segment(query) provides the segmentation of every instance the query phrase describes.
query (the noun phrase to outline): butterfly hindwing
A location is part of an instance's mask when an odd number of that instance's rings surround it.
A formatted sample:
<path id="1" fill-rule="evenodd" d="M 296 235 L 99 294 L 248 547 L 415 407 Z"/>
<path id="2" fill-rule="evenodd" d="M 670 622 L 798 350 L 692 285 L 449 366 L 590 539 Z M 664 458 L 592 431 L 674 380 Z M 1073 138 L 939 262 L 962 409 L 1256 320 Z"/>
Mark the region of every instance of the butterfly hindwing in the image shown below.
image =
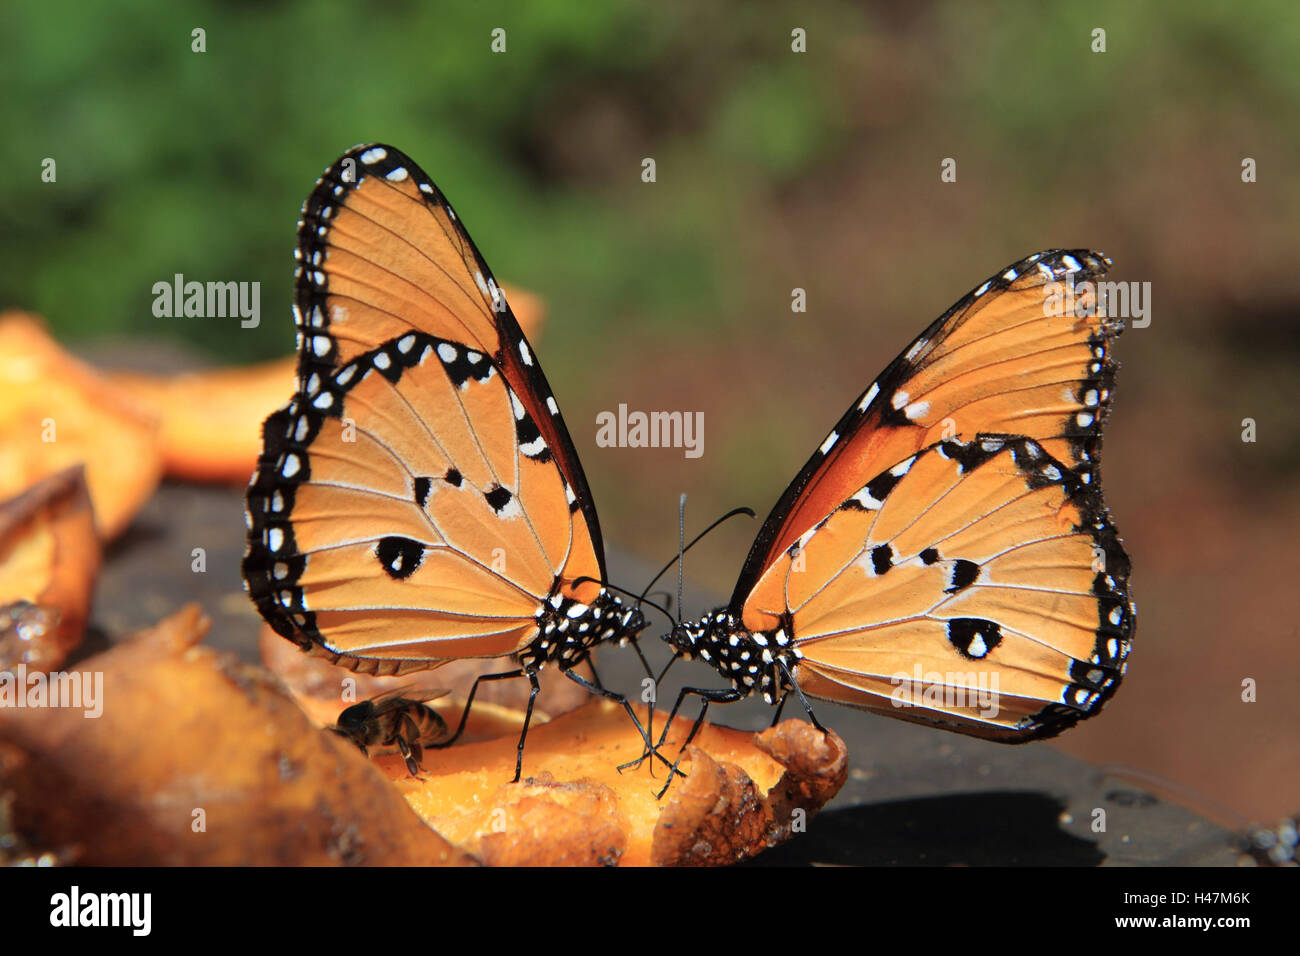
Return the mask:
<path id="1" fill-rule="evenodd" d="M 1134 617 L 1127 586 L 1129 564 L 1098 493 L 1030 438 L 982 434 L 969 441 L 954 439 L 933 445 L 867 481 L 769 566 L 747 598 L 744 618 L 768 621 L 768 630 L 784 626 L 799 657 L 799 685 L 806 695 L 1005 740 L 1050 736 L 1099 709 L 1116 689 L 1126 662 Z"/>

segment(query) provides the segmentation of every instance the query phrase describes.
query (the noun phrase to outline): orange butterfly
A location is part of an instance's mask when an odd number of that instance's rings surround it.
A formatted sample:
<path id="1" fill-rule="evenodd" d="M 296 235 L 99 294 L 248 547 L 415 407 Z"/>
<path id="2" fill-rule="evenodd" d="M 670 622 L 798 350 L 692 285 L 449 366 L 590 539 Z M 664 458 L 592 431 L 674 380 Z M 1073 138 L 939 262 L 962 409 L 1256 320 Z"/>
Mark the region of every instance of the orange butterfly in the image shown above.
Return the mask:
<path id="1" fill-rule="evenodd" d="M 430 668 L 461 658 L 511 658 L 516 668 L 480 680 L 526 677 L 533 685 L 527 715 L 538 690 L 537 671 L 550 661 L 576 683 L 632 707 L 621 697 L 587 681 L 572 670 L 599 643 L 634 639 L 647 623 L 638 607 L 626 606 L 606 588 L 604 554 L 594 503 L 571 439 L 545 377 L 496 280 L 446 199 L 417 165 L 393 147 L 371 144 L 352 148 L 326 171 L 304 205 L 298 231 L 295 316 L 299 354 L 297 394 L 263 426 L 263 451 L 247 494 L 248 548 L 242 568 L 249 594 L 270 626 L 308 652 L 359 672 L 389 675 Z M 479 682 L 475 683 L 454 740 L 460 734 Z M 526 717 L 514 778 L 520 776 Z"/>
<path id="2" fill-rule="evenodd" d="M 683 688 L 671 714 L 692 694 L 704 701 L 692 737 L 712 702 L 732 702 L 757 691 L 781 705 L 793 690 L 819 728 L 807 698 L 826 700 L 1007 743 L 1052 736 L 1099 711 L 1115 691 L 1127 666 L 1135 613 L 1129 594 L 1129 561 L 1102 499 L 1097 465 L 1116 368 L 1110 348 L 1123 327 L 1097 300 L 1096 283 L 1111 262 L 1098 252 L 1053 250 L 1031 255 L 981 284 L 924 331 L 850 407 L 784 493 L 757 536 L 728 605 L 665 635 L 677 656 L 706 661 L 732 684 L 726 689 Z"/>

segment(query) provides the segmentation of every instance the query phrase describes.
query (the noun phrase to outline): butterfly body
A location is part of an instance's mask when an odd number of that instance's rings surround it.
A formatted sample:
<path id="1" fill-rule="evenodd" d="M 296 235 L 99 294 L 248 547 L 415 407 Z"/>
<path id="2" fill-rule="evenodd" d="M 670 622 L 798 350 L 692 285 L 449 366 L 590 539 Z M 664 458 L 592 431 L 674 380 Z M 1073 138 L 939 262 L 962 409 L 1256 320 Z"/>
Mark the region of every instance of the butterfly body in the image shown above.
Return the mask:
<path id="1" fill-rule="evenodd" d="M 791 689 L 790 676 L 796 673 L 802 654 L 791 639 L 791 628 L 788 622 L 769 631 L 753 632 L 746 628 L 741 618 L 723 606 L 707 613 L 697 621 L 682 624 L 669 635 L 669 643 L 680 654 L 690 660 L 700 660 L 712 666 L 724 677 L 730 680 L 736 693 L 742 696 L 760 693 L 766 703 L 773 703 Z"/>
<path id="2" fill-rule="evenodd" d="M 1129 595 L 1130 564 L 1101 495 L 1099 464 L 1102 426 L 1109 411 L 1115 370 L 1110 348 L 1123 327 L 1096 290 L 1110 260 L 1088 250 L 1048 250 L 1011 265 L 969 293 L 912 342 L 842 416 L 774 507 L 750 550 L 729 604 L 664 636 L 677 655 L 705 661 L 732 685 L 727 690 L 684 689 L 673 712 L 690 693 L 708 702 L 730 702 L 757 692 L 778 705 L 793 690 L 803 703 L 817 698 L 1006 743 L 1050 737 L 1102 709 L 1126 671 L 1136 611 Z"/>

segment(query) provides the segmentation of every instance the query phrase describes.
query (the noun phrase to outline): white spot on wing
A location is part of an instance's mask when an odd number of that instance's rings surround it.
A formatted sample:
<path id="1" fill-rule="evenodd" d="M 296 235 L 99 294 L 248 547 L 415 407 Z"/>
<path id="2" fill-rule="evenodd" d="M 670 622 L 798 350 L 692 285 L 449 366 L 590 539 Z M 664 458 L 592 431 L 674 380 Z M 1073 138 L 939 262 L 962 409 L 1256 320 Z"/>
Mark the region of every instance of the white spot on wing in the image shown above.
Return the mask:
<path id="1" fill-rule="evenodd" d="M 912 466 L 915 460 L 915 455 L 893 466 L 888 472 L 895 477 L 900 477 L 906 474 Z"/>
<path id="2" fill-rule="evenodd" d="M 856 501 L 864 508 L 868 510 L 877 511 L 882 508 L 883 502 L 873 497 L 865 486 L 858 493 L 853 496 L 852 500 Z"/>

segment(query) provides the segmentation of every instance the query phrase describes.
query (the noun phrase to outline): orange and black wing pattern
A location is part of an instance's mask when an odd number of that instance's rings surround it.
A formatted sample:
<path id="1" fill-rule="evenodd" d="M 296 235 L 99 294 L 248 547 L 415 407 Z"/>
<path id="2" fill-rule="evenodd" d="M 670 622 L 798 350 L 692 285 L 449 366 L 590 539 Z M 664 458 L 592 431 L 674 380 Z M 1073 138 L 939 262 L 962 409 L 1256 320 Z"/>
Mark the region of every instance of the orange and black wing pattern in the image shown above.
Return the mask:
<path id="1" fill-rule="evenodd" d="M 745 614 L 770 619 L 790 640 L 800 688 L 808 696 L 1008 742 L 1052 736 L 1099 710 L 1115 691 L 1126 667 L 1134 617 L 1128 592 L 1129 562 L 1098 492 L 1035 441 L 1021 436 L 979 434 L 968 440 L 948 438 L 894 465 L 861 486 L 768 567 L 746 599 Z"/>
<path id="2" fill-rule="evenodd" d="M 1051 250 L 1032 255 L 983 282 L 922 333 L 851 406 L 779 500 L 752 547 L 729 605 L 675 631 L 669 639 L 680 652 L 709 661 L 744 694 L 759 690 L 771 701 L 796 688 L 805 695 L 1009 743 L 1051 736 L 1099 710 L 1115 691 L 1127 666 L 1135 614 L 1129 591 L 1130 563 L 1102 500 L 1098 456 L 1117 366 L 1110 351 L 1124 324 L 1109 315 L 1098 285 L 1110 261 L 1096 252 Z"/>
<path id="3" fill-rule="evenodd" d="M 1047 453 L 1082 475 L 1094 473 L 1117 364 L 1111 356 L 1113 342 L 1123 328 L 1097 300 L 1095 284 L 1105 275 L 1111 261 L 1100 253 L 1084 250 L 1047 250 L 1010 265 L 975 288 L 921 333 L 847 410 L 777 502 L 752 547 L 732 597 L 731 610 L 738 611 L 750 589 L 771 561 L 876 474 L 941 439 L 987 432 L 1022 435 L 1039 442 Z M 1066 298 L 1067 290 L 1078 288 L 1078 295 Z"/>
<path id="4" fill-rule="evenodd" d="M 603 599 L 604 562 L 598 523 L 585 478 L 550 388 L 500 288 L 450 204 L 417 165 L 393 147 L 372 144 L 353 148 L 325 171 L 304 206 L 298 232 L 295 311 L 299 352 L 297 391 L 288 405 L 268 418 L 263 429 L 263 450 L 247 496 L 249 532 L 243 570 L 250 594 L 270 626 L 303 647 L 360 670 L 391 674 L 432 667 L 452 658 L 518 655 L 532 643 L 546 657 L 545 628 L 584 629 L 583 641 L 592 641 L 612 625 L 590 609 Z"/>

